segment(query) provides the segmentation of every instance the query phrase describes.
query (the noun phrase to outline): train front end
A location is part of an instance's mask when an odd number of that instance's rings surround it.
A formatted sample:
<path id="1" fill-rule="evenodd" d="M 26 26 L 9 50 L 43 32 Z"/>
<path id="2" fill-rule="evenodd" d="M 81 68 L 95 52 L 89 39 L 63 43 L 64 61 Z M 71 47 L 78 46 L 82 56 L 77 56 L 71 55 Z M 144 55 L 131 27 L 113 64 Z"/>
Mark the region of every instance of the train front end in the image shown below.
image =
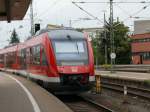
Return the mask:
<path id="1" fill-rule="evenodd" d="M 53 31 L 49 33 L 49 35 L 51 38 L 51 44 L 52 42 L 53 49 L 55 56 L 58 74 L 60 79 L 60 84 L 59 82 L 58 86 L 55 86 L 55 91 L 57 91 L 60 93 L 65 93 L 63 94 L 72 93 L 74 94 L 84 92 L 90 90 L 95 80 L 94 72 L 94 68 L 93 53 L 92 48 L 90 43 L 84 34 L 80 32 L 78 32 L 74 30 L 56 30 L 58 31 Z"/>

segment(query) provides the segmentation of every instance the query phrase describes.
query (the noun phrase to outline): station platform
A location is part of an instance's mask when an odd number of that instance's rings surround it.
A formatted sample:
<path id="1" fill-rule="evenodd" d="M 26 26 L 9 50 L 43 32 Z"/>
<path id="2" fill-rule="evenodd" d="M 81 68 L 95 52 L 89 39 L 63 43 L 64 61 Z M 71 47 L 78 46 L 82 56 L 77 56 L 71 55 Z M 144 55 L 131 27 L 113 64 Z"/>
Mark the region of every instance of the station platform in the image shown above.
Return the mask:
<path id="1" fill-rule="evenodd" d="M 116 71 L 113 73 L 112 73 L 109 71 L 104 71 L 96 70 L 95 73 L 97 75 L 101 75 L 103 77 L 107 77 L 121 79 L 129 80 L 142 81 L 150 80 L 150 73 L 143 73 L 129 72 L 124 72 Z"/>
<path id="2" fill-rule="evenodd" d="M 54 96 L 36 84 L 31 81 L 19 76 L 8 74 L 9 73 L 0 72 L 0 112 L 72 112 L 69 108 Z"/>

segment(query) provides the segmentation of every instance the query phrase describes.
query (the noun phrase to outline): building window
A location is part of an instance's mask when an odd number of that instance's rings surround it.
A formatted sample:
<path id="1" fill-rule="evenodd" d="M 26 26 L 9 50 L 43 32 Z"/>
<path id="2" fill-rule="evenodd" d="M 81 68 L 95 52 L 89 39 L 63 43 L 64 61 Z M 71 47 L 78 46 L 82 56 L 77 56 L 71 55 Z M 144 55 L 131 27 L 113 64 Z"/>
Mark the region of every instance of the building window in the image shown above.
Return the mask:
<path id="1" fill-rule="evenodd" d="M 137 43 L 146 42 L 150 42 L 150 38 L 144 38 L 142 39 L 133 39 L 133 43 Z"/>
<path id="2" fill-rule="evenodd" d="M 150 60 L 150 52 L 144 52 L 143 55 L 143 59 L 146 60 Z"/>

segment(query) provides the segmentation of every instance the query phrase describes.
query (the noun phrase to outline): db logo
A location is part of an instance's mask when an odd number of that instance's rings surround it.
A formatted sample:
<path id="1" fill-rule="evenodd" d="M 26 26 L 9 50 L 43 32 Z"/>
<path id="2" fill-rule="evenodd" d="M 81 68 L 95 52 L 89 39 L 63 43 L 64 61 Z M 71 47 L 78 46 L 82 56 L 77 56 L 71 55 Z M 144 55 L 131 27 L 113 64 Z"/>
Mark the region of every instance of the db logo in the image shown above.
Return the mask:
<path id="1" fill-rule="evenodd" d="M 73 67 L 71 68 L 72 72 L 78 72 L 78 68 L 77 67 Z"/>

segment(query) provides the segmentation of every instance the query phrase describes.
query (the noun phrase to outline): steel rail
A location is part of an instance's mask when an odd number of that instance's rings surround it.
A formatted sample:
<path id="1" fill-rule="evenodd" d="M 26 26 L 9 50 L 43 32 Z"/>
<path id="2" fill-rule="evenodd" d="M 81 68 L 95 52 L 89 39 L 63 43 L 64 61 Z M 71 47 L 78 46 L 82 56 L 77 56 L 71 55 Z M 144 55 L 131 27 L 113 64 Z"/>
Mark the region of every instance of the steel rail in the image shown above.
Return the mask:
<path id="1" fill-rule="evenodd" d="M 102 109 L 104 112 L 115 112 L 115 111 L 109 108 L 104 105 L 98 103 L 88 98 L 82 96 L 78 96 L 80 97 L 85 101 L 97 107 L 98 108 Z"/>
<path id="2" fill-rule="evenodd" d="M 135 87 L 127 85 L 126 84 L 127 90 L 127 92 L 128 94 L 137 96 L 150 100 L 150 90 L 148 89 Z M 102 88 L 110 89 L 113 90 L 118 91 L 123 93 L 124 91 L 123 87 L 124 89 L 124 85 L 113 83 L 102 83 Z"/>

